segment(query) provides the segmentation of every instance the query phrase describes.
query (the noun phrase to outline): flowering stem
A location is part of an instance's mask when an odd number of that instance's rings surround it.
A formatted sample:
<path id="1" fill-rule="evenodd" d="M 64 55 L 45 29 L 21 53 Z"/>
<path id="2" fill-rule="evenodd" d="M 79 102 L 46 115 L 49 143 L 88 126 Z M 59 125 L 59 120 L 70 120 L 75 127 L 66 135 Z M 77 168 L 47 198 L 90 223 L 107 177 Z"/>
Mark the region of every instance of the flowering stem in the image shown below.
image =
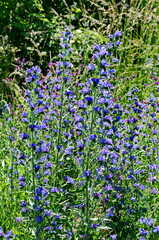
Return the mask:
<path id="1" fill-rule="evenodd" d="M 87 234 L 89 233 L 90 225 L 89 210 L 89 200 L 90 202 L 89 195 L 89 188 L 90 178 L 88 175 L 86 182 L 86 214 L 87 230 Z M 93 94 L 94 92 L 94 98 L 92 106 L 91 120 L 90 129 L 90 134 L 89 132 L 90 136 L 93 132 L 94 118 L 94 109 L 96 101 L 96 85 L 94 88 Z M 87 150 L 86 161 L 86 171 L 88 171 L 89 167 L 90 156 L 90 152 L 88 148 Z"/>
<path id="2" fill-rule="evenodd" d="M 63 106 L 64 92 L 63 94 L 64 90 L 64 81 L 63 79 L 62 86 L 62 91 L 61 100 L 60 115 L 59 123 L 58 130 L 57 145 L 58 146 L 59 146 L 61 135 L 61 130 L 62 126 L 61 128 L 62 122 L 62 116 L 63 110 Z M 58 165 L 58 161 L 59 151 L 57 152 L 56 161 L 56 170 L 57 172 Z"/>
<path id="3" fill-rule="evenodd" d="M 93 131 L 94 117 L 94 110 L 96 99 L 96 88 L 95 86 L 94 95 L 94 99 L 92 109 L 91 120 L 90 133 L 91 135 Z"/>

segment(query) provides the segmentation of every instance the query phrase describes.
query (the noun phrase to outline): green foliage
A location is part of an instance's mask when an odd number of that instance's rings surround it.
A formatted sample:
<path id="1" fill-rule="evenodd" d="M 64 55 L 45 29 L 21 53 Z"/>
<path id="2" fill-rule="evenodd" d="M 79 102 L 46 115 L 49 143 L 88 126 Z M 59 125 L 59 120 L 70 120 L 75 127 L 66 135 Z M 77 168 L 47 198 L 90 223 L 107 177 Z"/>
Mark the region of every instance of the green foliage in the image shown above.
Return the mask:
<path id="1" fill-rule="evenodd" d="M 10 72 L 14 69 L 11 65 L 14 61 L 15 56 L 15 52 L 19 52 L 16 54 L 16 58 L 27 58 L 28 60 L 39 61 L 42 63 L 47 50 L 47 56 L 49 56 L 49 52 L 53 45 L 56 40 L 55 35 L 58 31 L 57 29 L 60 24 L 58 22 L 56 17 L 50 11 L 49 13 L 51 16 L 51 20 L 49 21 L 45 14 L 43 6 L 41 1 L 29 0 L 17 1 L 0 1 L 0 26 L 2 37 L 1 44 L 2 46 L 0 58 L 1 58 L 3 64 L 0 75 L 2 77 L 6 77 L 6 73 Z M 51 53 L 55 54 L 57 45 L 56 45 Z"/>

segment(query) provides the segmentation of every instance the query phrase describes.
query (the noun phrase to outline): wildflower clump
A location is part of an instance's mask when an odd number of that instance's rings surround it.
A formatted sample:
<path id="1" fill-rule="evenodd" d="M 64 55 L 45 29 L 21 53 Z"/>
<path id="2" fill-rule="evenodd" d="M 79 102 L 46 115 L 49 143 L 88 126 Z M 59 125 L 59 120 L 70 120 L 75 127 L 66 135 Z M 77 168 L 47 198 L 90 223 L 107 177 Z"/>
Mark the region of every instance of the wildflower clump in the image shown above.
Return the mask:
<path id="1" fill-rule="evenodd" d="M 23 94 L 25 99 L 25 105 L 19 106 L 19 115 L 17 119 L 9 105 L 5 105 L 3 112 L 5 129 L 8 140 L 7 150 L 5 180 L 7 187 L 3 192 L 9 199 L 10 207 L 14 212 L 9 221 L 13 228 L 14 235 L 10 234 L 10 237 L 41 240 L 48 239 L 114 239 L 144 239 L 148 236 L 155 240 L 158 233 L 158 221 L 153 210 L 158 197 L 158 160 L 159 156 L 158 145 L 158 123 L 159 105 L 155 96 L 151 95 L 147 101 L 139 100 L 137 93 L 140 89 L 132 89 L 127 95 L 127 102 L 124 106 L 115 99 L 114 92 L 115 66 L 119 61 L 116 56 L 117 49 L 121 43 L 122 31 L 117 31 L 109 37 L 109 42 L 105 45 L 94 44 L 94 51 L 84 70 L 83 75 L 79 75 L 78 69 L 69 60 L 73 50 L 70 41 L 73 37 L 71 29 L 67 28 L 61 36 L 59 60 L 55 63 L 49 62 L 46 76 L 43 76 L 38 66 L 31 66 L 31 68 L 21 69 L 25 81 Z M 5 236 L 3 230 L 1 235 Z"/>

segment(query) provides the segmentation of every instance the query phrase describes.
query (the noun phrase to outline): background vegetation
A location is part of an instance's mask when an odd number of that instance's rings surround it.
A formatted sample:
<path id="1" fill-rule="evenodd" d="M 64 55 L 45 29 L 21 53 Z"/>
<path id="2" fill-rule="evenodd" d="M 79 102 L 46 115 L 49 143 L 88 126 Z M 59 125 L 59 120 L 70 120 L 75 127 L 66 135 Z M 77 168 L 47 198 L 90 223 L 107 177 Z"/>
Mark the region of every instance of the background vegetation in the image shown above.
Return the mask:
<path id="1" fill-rule="evenodd" d="M 44 0 L 24 0 L 20 1 L 16 0 L 5 0 L 0 2 L 0 27 L 1 31 L 0 40 L 0 62 L 1 60 L 0 72 L 1 96 L 8 95 L 8 89 L 2 80 L 3 78 L 13 77 L 14 69 L 17 64 L 16 59 L 26 59 L 41 66 L 42 70 L 45 71 L 48 62 L 56 59 L 57 54 L 59 51 L 59 34 L 66 25 L 72 26 L 74 30 L 75 40 L 74 46 L 79 54 L 85 54 L 90 47 L 93 41 L 103 43 L 107 41 L 107 36 L 119 28 L 123 33 L 122 45 L 119 51 L 120 62 L 117 73 L 122 74 L 122 78 L 119 79 L 120 89 L 117 85 L 119 95 L 125 93 L 132 83 L 138 84 L 142 83 L 150 83 L 149 74 L 149 69 L 155 67 L 157 63 L 158 49 L 159 14 L 158 0 L 123 0 L 125 1 L 113 0 L 109 1 L 103 0 L 64 0 L 60 1 L 52 0 L 48 1 Z M 135 76 L 128 85 L 124 77 L 129 77 L 133 75 Z M 148 58 L 153 59 L 154 63 L 146 64 Z M 20 86 L 21 82 L 16 78 L 15 84 Z"/>

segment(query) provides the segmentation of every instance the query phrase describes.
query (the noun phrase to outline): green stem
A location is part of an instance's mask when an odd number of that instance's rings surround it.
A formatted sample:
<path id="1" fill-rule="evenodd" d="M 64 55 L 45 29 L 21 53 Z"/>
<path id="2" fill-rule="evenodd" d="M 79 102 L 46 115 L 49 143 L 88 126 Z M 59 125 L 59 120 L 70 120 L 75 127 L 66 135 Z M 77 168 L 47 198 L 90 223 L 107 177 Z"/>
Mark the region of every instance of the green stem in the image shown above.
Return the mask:
<path id="1" fill-rule="evenodd" d="M 59 124 L 58 129 L 57 145 L 58 146 L 60 142 L 61 137 L 61 133 L 62 121 L 63 105 L 64 95 L 63 91 L 64 89 L 64 81 L 63 79 L 62 86 L 62 92 L 61 101 L 60 116 Z M 56 157 L 56 171 L 58 167 L 58 162 L 59 152 L 58 150 Z"/>
<path id="2" fill-rule="evenodd" d="M 89 204 L 90 206 L 89 201 L 90 203 L 89 199 L 90 201 L 89 196 L 89 182 L 90 184 L 89 176 L 86 182 L 86 193 L 85 191 L 86 195 L 86 214 L 87 230 L 87 234 L 89 234 L 90 225 L 89 210 Z M 92 107 L 91 120 L 90 129 L 90 134 L 89 132 L 90 136 L 93 132 L 94 118 L 94 109 L 96 101 L 96 87 L 94 87 L 94 99 Z M 90 169 L 89 168 L 89 165 L 90 153 L 89 149 L 87 149 L 86 162 L 86 170 Z"/>
<path id="3" fill-rule="evenodd" d="M 89 212 L 89 196 L 88 185 L 88 181 L 87 179 L 86 186 L 86 215 L 87 229 L 87 235 L 89 232 L 90 227 Z"/>
<path id="4" fill-rule="evenodd" d="M 34 156 L 33 147 L 31 151 L 31 156 L 32 170 L 32 175 L 33 189 L 33 196 L 34 198 L 35 190 L 35 176 L 34 165 L 35 165 L 34 161 L 34 157 L 33 154 Z M 31 141 L 33 144 L 34 134 L 33 136 L 33 132 L 32 130 L 31 137 Z"/>

